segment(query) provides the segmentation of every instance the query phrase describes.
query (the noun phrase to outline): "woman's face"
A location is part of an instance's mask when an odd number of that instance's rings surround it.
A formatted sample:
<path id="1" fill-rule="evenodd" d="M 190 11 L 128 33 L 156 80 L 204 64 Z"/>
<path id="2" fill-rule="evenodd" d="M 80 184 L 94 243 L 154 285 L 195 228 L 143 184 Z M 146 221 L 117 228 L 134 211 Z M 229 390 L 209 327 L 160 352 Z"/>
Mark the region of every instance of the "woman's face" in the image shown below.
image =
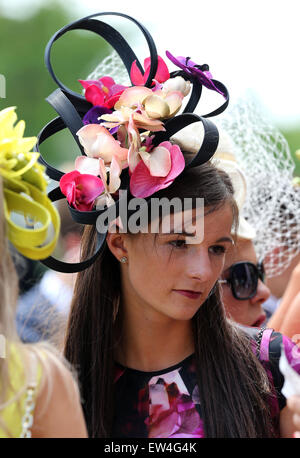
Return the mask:
<path id="1" fill-rule="evenodd" d="M 226 203 L 222 208 L 206 215 L 202 221 L 196 221 L 196 235 L 204 228 L 202 241 L 198 238 L 189 244 L 189 237 L 183 234 L 162 233 L 154 234 L 124 235 L 124 244 L 128 261 L 125 265 L 121 265 L 122 273 L 123 298 L 127 306 L 142 308 L 147 317 L 152 320 L 164 318 L 176 320 L 190 320 L 204 302 L 220 275 L 224 265 L 225 255 L 232 243 L 232 238 L 230 234 L 233 219 L 231 205 Z M 188 233 L 192 233 L 186 225 L 183 229 Z M 175 223 L 171 220 L 171 230 Z M 198 233 L 198 223 L 200 228 Z"/>
<path id="2" fill-rule="evenodd" d="M 267 300 L 270 295 L 270 290 L 259 278 L 256 295 L 248 300 L 239 300 L 235 299 L 232 293 L 231 286 L 228 284 L 222 284 L 222 296 L 227 315 L 236 322 L 248 326 L 255 326 L 259 327 L 264 321 L 266 317 L 264 310 L 263 312 L 262 304 Z M 236 262 L 247 261 L 257 265 L 257 260 L 253 243 L 249 240 L 242 239 L 238 239 L 237 244 L 229 250 L 226 256 L 226 260 L 224 270 L 222 274 L 222 278 L 227 279 L 229 276 L 229 267 Z"/>

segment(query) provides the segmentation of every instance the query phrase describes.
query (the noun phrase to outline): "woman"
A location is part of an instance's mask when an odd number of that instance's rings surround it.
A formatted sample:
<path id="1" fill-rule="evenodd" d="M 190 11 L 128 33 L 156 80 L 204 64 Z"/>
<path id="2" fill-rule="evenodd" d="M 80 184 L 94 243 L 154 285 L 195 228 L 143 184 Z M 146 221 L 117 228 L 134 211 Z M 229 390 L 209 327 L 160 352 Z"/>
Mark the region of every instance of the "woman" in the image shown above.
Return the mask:
<path id="1" fill-rule="evenodd" d="M 300 396 L 298 395 L 299 396 L 294 396 L 288 399 L 288 404 L 290 408 L 294 413 L 293 420 L 294 418 L 294 423 L 295 427 L 297 430 L 294 435 L 295 438 L 300 438 Z"/>
<path id="2" fill-rule="evenodd" d="M 187 57 L 175 57 L 167 51 L 166 56 L 182 70 L 170 74 L 164 60 L 158 57 L 151 37 L 146 34 L 152 57 L 144 61 L 144 67 L 136 61 L 131 49 L 121 56 L 124 42 L 119 40 L 116 47 L 131 76 L 132 87 L 122 87 L 106 75 L 95 81 L 82 81 L 87 101 L 95 105 L 84 117 L 84 128 L 77 114 L 85 112 L 83 99 L 54 78 L 64 92 L 56 91 L 50 101 L 64 122 L 54 120 L 44 128 L 40 136 L 42 141 L 66 124 L 81 145 L 81 155 L 75 160 L 75 170 L 66 174 L 51 168 L 52 177 L 61 183 L 53 194 L 53 200 L 66 195 L 74 220 L 90 226 L 84 230 L 82 242 L 82 261 L 76 265 L 66 265 L 54 259 L 47 259 L 47 266 L 71 272 L 78 271 L 65 344 L 65 357 L 78 369 L 85 416 L 90 437 L 283 437 L 292 435 L 291 414 L 277 384 L 279 376 L 276 360 L 283 340 L 291 362 L 292 350 L 290 343 L 271 331 L 258 335 L 255 330 L 251 335 L 227 320 L 220 297 L 218 281 L 224 266 L 225 254 L 233 242 L 231 234 L 232 225 L 237 223 L 237 210 L 229 177 L 210 163 L 210 159 L 220 146 L 222 136 L 215 125 L 206 118 L 218 114 L 226 108 L 229 98 L 227 90 L 223 84 L 212 78 L 207 65 L 198 65 Z M 222 106 L 201 118 L 190 113 L 196 107 L 203 86 L 218 93 L 226 99 Z M 173 135 L 196 120 L 203 126 L 202 141 L 195 154 L 186 144 L 180 146 Z M 49 53 L 54 40 L 75 27 L 88 29 L 92 15 L 64 28 L 53 36 L 47 47 L 46 61 L 53 77 Z M 183 114 L 175 116 L 193 84 L 193 89 Z M 104 36 L 101 23 L 93 20 L 90 29 Z M 176 201 L 177 208 L 163 206 L 159 212 L 157 199 L 169 203 Z M 137 212 L 137 198 L 143 200 Z M 103 226 L 103 215 L 110 223 Z M 272 362 L 268 360 L 272 349 Z"/>
<path id="3" fill-rule="evenodd" d="M 230 248 L 226 255 L 225 265 L 219 282 L 222 286 L 221 290 L 223 303 L 228 317 L 245 326 L 258 327 L 262 326 L 266 319 L 266 314 L 263 308 L 263 305 L 270 295 L 269 288 L 265 285 L 264 280 L 265 275 L 263 263 L 257 261 L 255 249 L 253 241 L 256 235 L 256 231 L 243 216 L 240 215 L 237 230 L 235 236 L 235 245 Z M 242 211 L 246 198 L 247 192 L 246 179 L 244 173 L 238 165 L 235 158 L 232 147 L 229 141 L 225 151 L 214 156 L 215 165 L 219 168 L 227 172 L 230 177 L 234 188 L 234 196 L 237 204 L 240 211 Z"/>
<path id="4" fill-rule="evenodd" d="M 1 151 L 0 186 L 0 278 L 1 292 L 0 315 L 0 438 L 9 437 L 13 438 L 24 437 L 50 438 L 67 437 L 88 437 L 80 403 L 79 391 L 74 377 L 67 362 L 49 345 L 45 343 L 26 345 L 20 342 L 14 325 L 16 304 L 18 297 L 18 277 L 9 250 L 9 240 L 23 253 L 36 259 L 52 251 L 56 239 L 37 247 L 37 239 L 41 231 L 41 227 L 24 228 L 16 224 L 12 219 L 12 214 L 17 212 L 27 218 L 27 224 L 33 216 L 37 222 L 45 223 L 43 215 L 47 214 L 47 219 L 56 228 L 59 223 L 56 212 L 42 189 L 47 180 L 43 169 L 37 162 L 38 155 L 29 152 L 37 138 L 23 138 L 22 120 L 15 127 L 16 115 L 13 107 L 0 111 L 0 140 L 5 149 Z M 23 195 L 19 194 L 21 188 Z"/>
<path id="5" fill-rule="evenodd" d="M 73 299 L 66 343 L 66 358 L 79 368 L 86 419 L 90 436 L 137 437 L 200 437 L 204 434 L 208 437 L 272 437 L 279 417 L 278 411 L 271 422 L 268 400 L 270 395 L 266 374 L 250 347 L 249 339 L 226 320 L 216 283 L 223 269 L 225 255 L 232 243 L 231 230 L 234 214 L 231 183 L 226 176 L 207 163 L 198 169 L 181 175 L 173 185 L 161 192 L 160 197 L 202 196 L 205 202 L 204 239 L 201 243 L 187 244 L 188 237 L 176 234 L 135 234 L 109 233 L 103 255 L 89 270 L 79 274 Z M 96 230 L 90 229 L 85 232 L 83 240 L 83 255 L 87 258 L 93 251 Z M 281 413 L 281 435 L 290 435 L 285 418 L 289 416 L 286 406 Z M 200 398 L 202 422 L 198 412 Z M 171 433 L 177 426 L 179 436 Z M 182 366 L 183 376 L 179 376 L 178 371 Z M 184 406 L 180 415 L 180 404 Z"/>
<path id="6" fill-rule="evenodd" d="M 268 325 L 290 337 L 290 338 L 299 343 L 300 323 L 300 269 L 299 254 L 294 259 L 291 266 L 286 270 L 290 271 L 290 276 L 287 282 L 286 288 L 282 297 L 279 305 L 269 320 Z M 274 280 L 271 285 L 274 286 Z M 279 285 L 280 283 L 280 277 L 279 279 Z"/>
<path id="7" fill-rule="evenodd" d="M 222 298 L 228 316 L 238 323 L 248 326 L 258 327 L 262 326 L 266 319 L 266 314 L 263 309 L 263 304 L 271 294 L 268 288 L 264 283 L 264 271 L 262 262 L 257 262 L 254 246 L 251 240 L 237 238 L 236 246 L 229 253 L 226 258 L 226 264 L 219 283 L 222 283 Z"/>

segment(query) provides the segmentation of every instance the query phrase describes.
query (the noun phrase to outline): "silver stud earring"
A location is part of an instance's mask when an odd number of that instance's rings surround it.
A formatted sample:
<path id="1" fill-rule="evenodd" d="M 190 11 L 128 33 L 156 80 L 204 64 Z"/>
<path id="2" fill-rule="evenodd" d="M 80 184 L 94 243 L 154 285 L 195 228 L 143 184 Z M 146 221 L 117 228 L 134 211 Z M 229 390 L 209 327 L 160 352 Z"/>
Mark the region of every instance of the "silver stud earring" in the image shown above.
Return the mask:
<path id="1" fill-rule="evenodd" d="M 126 263 L 128 260 L 126 256 L 124 256 L 120 258 L 120 262 L 122 263 Z"/>

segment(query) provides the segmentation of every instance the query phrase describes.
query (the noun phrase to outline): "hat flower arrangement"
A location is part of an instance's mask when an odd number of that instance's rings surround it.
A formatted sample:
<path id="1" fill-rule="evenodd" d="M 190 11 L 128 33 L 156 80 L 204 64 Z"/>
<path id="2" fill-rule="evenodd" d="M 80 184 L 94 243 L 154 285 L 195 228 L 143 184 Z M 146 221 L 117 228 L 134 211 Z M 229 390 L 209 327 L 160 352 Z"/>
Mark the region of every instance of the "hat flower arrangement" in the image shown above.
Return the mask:
<path id="1" fill-rule="evenodd" d="M 134 61 L 130 70 L 131 81 L 136 85 L 129 87 L 120 85 L 107 75 L 95 80 L 79 80 L 85 90 L 85 99 L 94 105 L 85 115 L 83 119 L 84 126 L 78 130 L 77 135 L 86 155 L 77 157 L 75 161 L 75 170 L 64 175 L 60 181 L 60 188 L 71 206 L 80 211 L 91 211 L 94 206 L 114 204 L 114 198 L 118 193 L 121 182 L 120 177 L 122 170 L 128 168 L 130 179 L 130 191 L 133 196 L 140 198 L 148 197 L 159 190 L 169 186 L 185 167 L 185 161 L 179 146 L 167 141 L 154 145 L 152 141 L 154 132 L 165 131 L 164 121 L 175 116 L 181 108 L 183 100 L 190 92 L 191 82 L 180 76 L 171 77 L 167 66 L 162 58 L 158 55 L 158 68 L 150 88 L 144 85 L 147 80 L 151 63 L 150 57 L 144 60 L 145 73 L 143 75 Z M 167 51 L 169 58 L 187 73 L 194 73 L 207 88 L 217 91 L 224 95 L 213 83 L 209 70 L 203 70 L 188 58 L 179 57 L 175 58 Z"/>
<path id="2" fill-rule="evenodd" d="M 46 46 L 45 55 L 46 66 L 58 88 L 45 99 L 59 115 L 43 127 L 34 150 L 40 153 L 39 146 L 48 138 L 65 128 L 69 129 L 81 153 L 74 161 L 74 170 L 66 173 L 49 164 L 41 153 L 38 160 L 45 166 L 49 177 L 60 184 L 48 193 L 51 202 L 66 198 L 72 218 L 77 223 L 97 227 L 97 238 L 94 255 L 78 263 L 70 264 L 50 257 L 42 262 L 46 265 L 61 272 L 79 272 L 89 267 L 102 252 L 105 243 L 108 226 L 98 231 L 97 220 L 110 211 L 126 225 L 121 216 L 124 203 L 126 211 L 130 215 L 129 201 L 133 198 L 145 199 L 148 204 L 155 193 L 170 186 L 186 168 L 199 166 L 211 159 L 219 144 L 219 132 L 216 125 L 208 119 L 223 112 L 229 104 L 229 94 L 223 83 L 212 78 L 208 65 L 198 65 L 188 57 L 174 57 L 168 50 L 165 55 L 177 69 L 170 72 L 165 60 L 158 55 L 154 41 L 145 27 L 133 18 L 122 13 L 102 12 L 79 19 L 65 26 L 53 35 Z M 131 86 L 120 85 L 117 77 L 112 77 L 107 70 L 98 72 L 99 77 L 79 81 L 84 90 L 84 96 L 71 90 L 56 77 L 51 60 L 51 50 L 54 43 L 67 32 L 75 30 L 88 30 L 100 36 L 110 44 L 122 62 L 131 80 Z M 143 34 L 149 49 L 149 53 L 142 66 L 133 50 L 117 29 L 98 19 L 109 15 L 118 16 L 134 23 Z M 174 135 L 188 125 L 198 122 L 203 126 L 203 142 L 191 160 L 184 156 L 185 149 L 176 143 Z M 211 112 L 199 116 L 193 113 L 201 97 L 203 87 L 218 93 L 226 100 Z M 126 191 L 126 198 L 120 195 Z"/>

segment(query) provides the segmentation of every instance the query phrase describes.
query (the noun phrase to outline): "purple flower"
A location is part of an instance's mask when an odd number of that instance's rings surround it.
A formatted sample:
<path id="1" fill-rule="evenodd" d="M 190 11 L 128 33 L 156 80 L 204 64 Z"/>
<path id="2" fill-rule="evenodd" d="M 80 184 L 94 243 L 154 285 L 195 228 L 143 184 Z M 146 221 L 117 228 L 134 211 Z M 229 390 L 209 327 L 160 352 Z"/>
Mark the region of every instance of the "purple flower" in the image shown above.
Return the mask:
<path id="1" fill-rule="evenodd" d="M 216 87 L 212 80 L 212 76 L 208 69 L 208 65 L 206 70 L 202 70 L 200 69 L 206 66 L 202 66 L 198 65 L 189 58 L 187 58 L 182 56 L 174 57 L 169 51 L 165 51 L 167 56 L 173 63 L 184 71 L 187 75 L 191 75 L 197 79 L 202 85 L 211 90 L 213 90 L 219 93 L 225 97 L 224 93 Z"/>
<path id="2" fill-rule="evenodd" d="M 83 120 L 84 125 L 91 124 L 100 124 L 105 121 L 97 119 L 104 114 L 111 114 L 112 110 L 102 106 L 94 106 L 84 115 Z"/>

